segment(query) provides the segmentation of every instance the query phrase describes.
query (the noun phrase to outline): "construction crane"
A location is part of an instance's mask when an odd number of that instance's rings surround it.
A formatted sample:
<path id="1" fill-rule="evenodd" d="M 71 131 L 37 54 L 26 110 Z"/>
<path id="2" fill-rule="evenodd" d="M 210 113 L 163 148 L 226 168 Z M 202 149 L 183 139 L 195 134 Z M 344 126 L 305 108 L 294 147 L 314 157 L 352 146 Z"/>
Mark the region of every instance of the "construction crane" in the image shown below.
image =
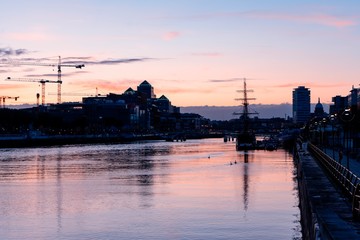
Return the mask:
<path id="1" fill-rule="evenodd" d="M 62 93 L 62 96 L 75 96 L 92 97 L 100 97 L 105 96 L 107 95 L 100 94 L 98 93 L 98 89 L 96 86 L 96 92 L 95 94 L 89 93 L 80 93 L 76 92 L 72 93 L 71 92 L 67 93 Z M 51 92 L 49 93 L 47 94 L 49 95 L 56 95 L 56 93 Z"/>
<path id="2" fill-rule="evenodd" d="M 5 108 L 5 100 L 8 99 L 15 99 L 16 102 L 17 100 L 19 97 L 20 96 L 15 97 L 7 96 L 0 96 L 0 103 L 2 106 L 2 108 Z"/>
<path id="3" fill-rule="evenodd" d="M 45 103 L 45 84 L 48 83 L 56 83 L 61 84 L 61 81 L 55 81 L 43 79 L 39 79 L 23 78 L 14 78 L 8 77 L 4 80 L 9 81 L 13 81 L 30 82 L 36 82 L 41 83 L 42 90 L 41 91 L 41 98 L 42 104 L 44 107 Z"/>
<path id="4" fill-rule="evenodd" d="M 107 95 L 98 94 L 84 93 L 62 93 L 62 96 L 72 96 L 77 97 L 75 96 L 84 97 L 103 97 Z M 49 93 L 47 94 L 49 95 L 55 95 L 58 93 L 51 92 Z"/>
<path id="5" fill-rule="evenodd" d="M 57 101 L 60 105 L 61 101 L 61 86 L 62 82 L 61 77 L 61 67 L 73 67 L 81 69 L 82 68 L 86 66 L 83 64 L 62 64 L 61 60 L 61 56 L 59 56 L 57 64 L 46 63 L 36 62 L 27 62 L 15 61 L 11 60 L 5 61 L 0 62 L 1 63 L 16 65 L 23 65 L 42 66 L 46 66 L 57 67 L 58 71 L 57 72 L 58 81 L 57 79 L 58 86 L 57 95 Z"/>

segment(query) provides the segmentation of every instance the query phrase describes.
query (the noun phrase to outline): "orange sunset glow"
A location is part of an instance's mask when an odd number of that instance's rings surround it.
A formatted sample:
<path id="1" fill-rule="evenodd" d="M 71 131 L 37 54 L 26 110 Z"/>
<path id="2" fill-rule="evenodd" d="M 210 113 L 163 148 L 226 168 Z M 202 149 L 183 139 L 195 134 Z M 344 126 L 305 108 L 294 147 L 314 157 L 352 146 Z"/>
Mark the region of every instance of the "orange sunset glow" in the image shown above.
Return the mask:
<path id="1" fill-rule="evenodd" d="M 233 99 L 237 97 L 236 89 L 241 89 L 241 78 L 248 78 L 248 87 L 254 90 L 257 104 L 272 104 L 291 103 L 291 91 L 301 85 L 311 89 L 311 102 L 315 103 L 319 97 L 325 103 L 331 103 L 331 97 L 338 95 L 347 95 L 352 86 L 358 86 L 359 73 L 357 64 L 360 60 L 358 51 L 360 34 L 358 30 L 360 5 L 356 2 L 344 3 L 318 3 L 311 1 L 269 1 L 265 3 L 258 1 L 229 1 L 196 1 L 175 2 L 163 1 L 140 2 L 128 1 L 112 1 L 105 4 L 100 1 L 65 1 L 57 2 L 35 1 L 30 2 L 10 1 L 1 4 L 4 11 L 1 17 L 0 46 L 0 95 L 21 97 L 16 101 L 9 99 L 9 104 L 36 104 L 36 96 L 41 90 L 40 84 L 33 82 L 5 82 L 6 77 L 57 80 L 57 68 L 37 64 L 57 64 L 60 55 L 63 63 L 82 62 L 86 65 L 81 69 L 62 67 L 62 101 L 81 101 L 81 95 L 117 93 L 121 94 L 129 87 L 135 88 L 145 79 L 154 87 L 157 96 L 166 95 L 175 106 L 233 106 L 239 104 Z M 56 103 L 57 84 L 46 84 L 46 103 Z M 26 62 L 34 65 L 9 64 L 9 62 Z"/>

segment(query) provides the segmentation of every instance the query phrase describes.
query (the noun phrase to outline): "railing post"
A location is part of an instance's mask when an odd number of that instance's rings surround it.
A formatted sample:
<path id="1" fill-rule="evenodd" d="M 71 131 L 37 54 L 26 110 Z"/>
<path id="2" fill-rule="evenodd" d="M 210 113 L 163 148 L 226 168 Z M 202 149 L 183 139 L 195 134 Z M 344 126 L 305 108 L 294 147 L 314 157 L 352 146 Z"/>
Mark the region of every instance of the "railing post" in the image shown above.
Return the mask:
<path id="1" fill-rule="evenodd" d="M 352 206 L 352 210 L 353 218 L 357 220 L 360 219 L 360 185 L 359 182 L 356 186 L 353 196 Z"/>

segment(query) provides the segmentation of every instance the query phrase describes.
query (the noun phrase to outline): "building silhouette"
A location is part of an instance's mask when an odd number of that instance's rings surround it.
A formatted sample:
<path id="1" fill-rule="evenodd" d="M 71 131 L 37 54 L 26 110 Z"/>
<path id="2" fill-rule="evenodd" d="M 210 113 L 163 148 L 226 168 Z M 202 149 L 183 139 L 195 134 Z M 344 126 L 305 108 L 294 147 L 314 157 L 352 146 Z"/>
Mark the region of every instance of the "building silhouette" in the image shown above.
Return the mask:
<path id="1" fill-rule="evenodd" d="M 144 80 L 139 86 L 138 84 L 137 90 L 139 93 L 144 94 L 147 99 L 152 99 L 156 98 L 156 96 L 154 92 L 154 88 L 152 86 L 148 81 Z"/>
<path id="2" fill-rule="evenodd" d="M 350 91 L 350 93 L 347 98 L 348 98 L 348 107 L 353 108 L 351 109 L 356 109 L 358 104 L 360 89 L 359 88 L 355 88 L 353 85 L 352 88 Z"/>
<path id="3" fill-rule="evenodd" d="M 354 112 L 360 109 L 360 88 L 355 88 L 353 85 L 352 88 L 347 96 L 342 96 L 338 95 L 331 98 L 333 103 L 330 107 L 330 114 L 341 114 L 345 109 L 349 108 Z"/>
<path id="4" fill-rule="evenodd" d="M 329 112 L 331 114 L 338 114 L 342 112 L 348 105 L 348 97 L 344 97 L 339 95 L 332 97 L 332 101 L 333 103 L 334 104 L 330 105 Z"/>
<path id="5" fill-rule="evenodd" d="M 310 91 L 309 89 L 304 87 L 305 86 L 299 86 L 299 87 L 293 90 L 293 122 L 296 124 L 305 124 L 310 118 Z"/>
<path id="6" fill-rule="evenodd" d="M 147 130 L 161 128 L 162 125 L 166 125 L 168 129 L 175 129 L 176 121 L 175 116 L 180 113 L 180 108 L 173 106 L 168 98 L 163 95 L 159 98 L 156 98 L 153 86 L 148 81 L 144 80 L 135 90 L 130 87 L 124 92 L 119 94 L 111 93 L 106 96 L 87 97 L 83 99 L 83 108 L 90 122 L 111 123 L 117 123 L 118 125 L 127 126 L 126 128 L 130 128 L 144 131 Z M 169 128 L 170 122 L 173 125 Z"/>
<path id="7" fill-rule="evenodd" d="M 314 113 L 314 117 L 321 118 L 326 117 L 327 114 L 325 112 L 323 106 L 320 101 L 320 98 L 318 98 L 318 102 L 315 106 Z"/>

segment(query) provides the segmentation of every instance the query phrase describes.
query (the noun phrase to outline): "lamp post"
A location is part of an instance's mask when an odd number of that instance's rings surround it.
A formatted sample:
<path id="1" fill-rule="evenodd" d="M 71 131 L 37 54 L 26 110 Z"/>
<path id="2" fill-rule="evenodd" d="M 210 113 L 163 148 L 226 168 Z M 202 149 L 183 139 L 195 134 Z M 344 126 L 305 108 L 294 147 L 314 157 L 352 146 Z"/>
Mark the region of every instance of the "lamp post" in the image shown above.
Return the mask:
<path id="1" fill-rule="evenodd" d="M 326 132 L 326 125 L 327 123 L 326 118 L 323 118 L 321 122 L 322 128 L 323 126 L 322 139 L 322 143 L 323 149 L 325 152 L 326 146 L 325 142 Z"/>
<path id="2" fill-rule="evenodd" d="M 323 125 L 322 121 L 319 121 L 318 126 L 320 135 L 319 136 L 320 140 L 319 138 L 320 142 L 320 147 L 323 151 L 324 150 L 323 145 Z"/>
<path id="3" fill-rule="evenodd" d="M 319 131 L 318 122 L 314 122 L 314 131 L 313 138 L 316 145 L 319 146 L 320 144 L 320 136 Z"/>
<path id="4" fill-rule="evenodd" d="M 346 131 L 346 146 L 347 164 L 347 169 L 349 169 L 349 134 L 349 129 L 351 121 L 354 119 L 354 114 L 352 113 L 350 108 L 346 108 L 348 109 L 345 109 L 343 113 L 342 113 L 340 117 L 345 124 L 344 133 L 344 139 L 345 137 L 345 129 Z"/>
<path id="5" fill-rule="evenodd" d="M 332 128 L 332 151 L 333 159 L 335 159 L 335 153 L 334 148 L 335 150 L 334 135 L 335 135 L 334 130 L 334 126 L 336 119 L 336 114 L 332 114 L 330 117 L 330 121 Z"/>

